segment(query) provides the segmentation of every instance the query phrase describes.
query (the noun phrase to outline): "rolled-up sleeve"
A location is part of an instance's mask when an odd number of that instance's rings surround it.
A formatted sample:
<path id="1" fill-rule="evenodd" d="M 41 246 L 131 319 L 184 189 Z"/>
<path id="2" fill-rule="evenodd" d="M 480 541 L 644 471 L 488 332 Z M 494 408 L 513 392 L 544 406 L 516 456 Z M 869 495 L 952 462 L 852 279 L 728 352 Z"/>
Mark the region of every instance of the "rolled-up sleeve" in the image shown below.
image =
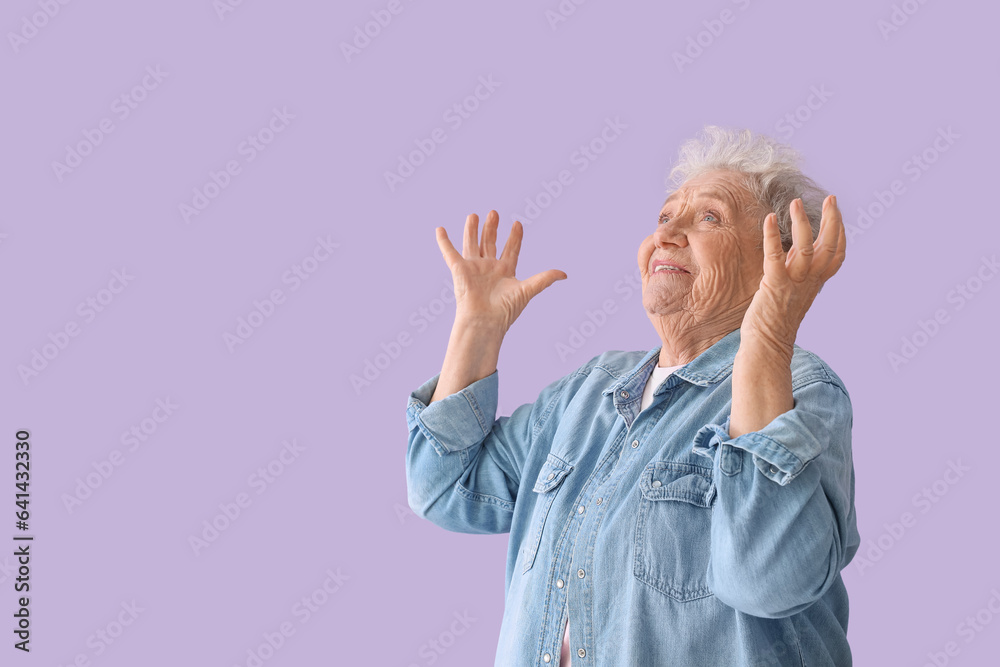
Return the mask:
<path id="1" fill-rule="evenodd" d="M 747 614 L 774 619 L 798 613 L 822 597 L 854 556 L 860 543 L 854 507 L 854 478 L 851 445 L 853 417 L 849 395 L 843 387 L 824 378 L 804 382 L 793 390 L 794 406 L 761 429 L 729 438 L 729 416 L 722 424 L 707 424 L 696 434 L 693 451 L 712 460 L 717 496 L 713 508 L 708 582 L 719 600 Z"/>
<path id="2" fill-rule="evenodd" d="M 428 404 L 437 386 L 440 374 L 434 376 L 409 395 L 406 415 L 409 432 L 406 462 L 406 479 L 409 506 L 416 514 L 447 530 L 464 533 L 496 533 L 509 532 L 523 468 L 532 444 L 532 436 L 549 416 L 566 378 L 553 382 L 542 391 L 535 402 L 519 406 L 510 416 L 496 417 L 498 394 L 498 370 L 490 375 L 474 382 L 456 393 Z"/>

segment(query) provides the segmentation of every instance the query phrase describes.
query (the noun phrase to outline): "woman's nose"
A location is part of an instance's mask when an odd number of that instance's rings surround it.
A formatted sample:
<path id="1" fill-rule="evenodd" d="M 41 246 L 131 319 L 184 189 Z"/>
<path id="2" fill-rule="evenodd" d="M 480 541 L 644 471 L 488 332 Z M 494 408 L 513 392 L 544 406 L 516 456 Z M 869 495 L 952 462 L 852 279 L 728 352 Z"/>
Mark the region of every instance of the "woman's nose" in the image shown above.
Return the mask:
<path id="1" fill-rule="evenodd" d="M 654 243 L 659 249 L 670 244 L 680 246 L 686 245 L 686 239 L 683 220 L 672 218 L 664 222 L 659 223 L 653 235 Z"/>

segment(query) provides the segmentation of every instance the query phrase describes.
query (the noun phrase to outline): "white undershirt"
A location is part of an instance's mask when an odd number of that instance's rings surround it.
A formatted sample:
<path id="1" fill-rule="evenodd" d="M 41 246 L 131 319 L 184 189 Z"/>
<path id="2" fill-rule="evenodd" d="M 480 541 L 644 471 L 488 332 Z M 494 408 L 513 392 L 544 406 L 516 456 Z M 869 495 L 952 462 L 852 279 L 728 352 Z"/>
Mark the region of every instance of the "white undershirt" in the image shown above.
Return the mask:
<path id="1" fill-rule="evenodd" d="M 652 372 L 645 385 L 640 406 L 640 411 L 645 409 L 653 402 L 653 394 L 663 381 L 665 380 L 675 371 L 687 364 L 679 364 L 681 365 L 666 367 L 654 366 Z M 560 667 L 569 667 L 571 664 L 569 638 L 569 621 L 567 620 L 561 652 Z"/>
<path id="2" fill-rule="evenodd" d="M 654 393 L 661 383 L 675 371 L 687 364 L 679 364 L 681 365 L 666 367 L 654 366 L 652 373 L 645 385 L 641 402 L 641 410 L 647 408 L 652 402 Z"/>

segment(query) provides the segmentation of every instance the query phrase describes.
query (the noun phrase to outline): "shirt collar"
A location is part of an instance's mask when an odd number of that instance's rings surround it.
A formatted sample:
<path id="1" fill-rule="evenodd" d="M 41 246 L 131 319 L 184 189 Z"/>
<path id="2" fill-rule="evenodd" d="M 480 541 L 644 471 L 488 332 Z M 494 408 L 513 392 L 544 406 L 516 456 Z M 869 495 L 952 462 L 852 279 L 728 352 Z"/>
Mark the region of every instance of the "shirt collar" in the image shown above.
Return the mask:
<path id="1" fill-rule="evenodd" d="M 700 386 L 707 386 L 722 381 L 731 374 L 736 353 L 740 343 L 740 329 L 738 328 L 724 336 L 686 365 L 673 373 L 687 381 Z M 630 369 L 616 368 L 609 364 L 598 365 L 614 377 L 611 382 L 603 391 L 604 395 L 626 391 L 631 397 L 639 396 L 658 359 L 662 344 L 648 351 L 636 365 Z"/>

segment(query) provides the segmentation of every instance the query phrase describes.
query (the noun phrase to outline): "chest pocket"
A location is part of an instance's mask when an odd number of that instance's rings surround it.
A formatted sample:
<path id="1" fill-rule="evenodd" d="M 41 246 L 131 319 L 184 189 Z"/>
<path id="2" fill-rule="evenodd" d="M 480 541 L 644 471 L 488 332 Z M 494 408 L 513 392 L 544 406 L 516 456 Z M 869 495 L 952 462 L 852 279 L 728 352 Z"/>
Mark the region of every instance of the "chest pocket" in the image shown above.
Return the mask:
<path id="1" fill-rule="evenodd" d="M 545 462 L 542 466 L 532 490 L 537 496 L 529 529 L 522 547 L 522 555 L 523 565 L 522 574 L 530 570 L 533 565 L 540 541 L 542 532 L 549 510 L 564 479 L 574 467 L 553 454 L 549 453 Z"/>
<path id="2" fill-rule="evenodd" d="M 633 574 L 636 578 L 669 597 L 681 603 L 713 595 L 707 584 L 707 568 L 710 555 L 712 506 L 716 492 L 710 468 L 675 462 L 653 461 L 644 468 L 639 483 L 641 495 L 635 530 Z"/>

